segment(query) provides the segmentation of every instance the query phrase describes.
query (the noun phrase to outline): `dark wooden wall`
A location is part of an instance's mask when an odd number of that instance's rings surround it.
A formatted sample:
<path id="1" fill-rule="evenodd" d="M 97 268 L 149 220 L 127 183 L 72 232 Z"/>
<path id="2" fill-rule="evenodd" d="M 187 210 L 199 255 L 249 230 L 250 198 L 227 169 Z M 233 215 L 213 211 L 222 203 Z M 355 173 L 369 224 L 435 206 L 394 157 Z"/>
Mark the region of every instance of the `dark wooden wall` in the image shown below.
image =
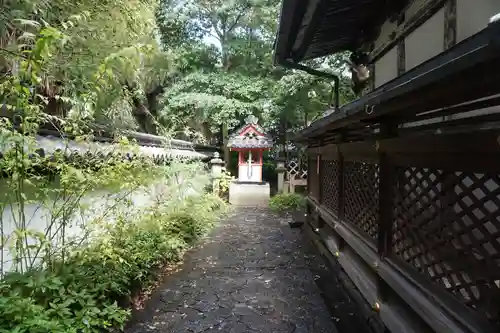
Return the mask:
<path id="1" fill-rule="evenodd" d="M 392 136 L 389 128 L 378 140 L 369 140 L 352 143 L 321 145 L 309 149 L 309 170 L 308 181 L 309 203 L 309 222 L 313 235 L 331 255 L 336 257 L 372 306 L 379 311 L 384 322 L 391 328 L 404 324 L 407 332 L 422 332 L 500 332 L 500 130 L 481 130 L 464 133 L 429 135 Z"/>

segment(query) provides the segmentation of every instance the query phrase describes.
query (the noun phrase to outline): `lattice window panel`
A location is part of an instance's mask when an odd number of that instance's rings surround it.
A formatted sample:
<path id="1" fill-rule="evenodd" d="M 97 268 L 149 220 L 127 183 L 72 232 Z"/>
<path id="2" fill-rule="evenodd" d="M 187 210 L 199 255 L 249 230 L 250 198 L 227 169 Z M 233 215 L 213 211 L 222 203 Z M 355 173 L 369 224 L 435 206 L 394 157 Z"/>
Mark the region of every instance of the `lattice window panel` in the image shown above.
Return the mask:
<path id="1" fill-rule="evenodd" d="M 287 179 L 290 179 L 290 176 L 295 176 L 296 179 L 306 179 L 307 177 L 307 164 L 303 163 L 300 161 L 295 160 L 291 160 L 289 161 L 288 161 L 286 166 L 287 172 Z"/>
<path id="2" fill-rule="evenodd" d="M 346 161 L 344 165 L 344 187 L 345 191 L 344 208 L 344 220 L 349 223 L 355 226 L 360 230 L 366 233 L 370 239 L 377 241 L 378 235 L 378 230 L 379 202 L 378 198 L 379 186 L 379 165 L 370 163 Z"/>
<path id="3" fill-rule="evenodd" d="M 319 177 L 318 173 L 317 172 L 317 162 L 316 157 L 310 157 L 308 161 L 308 179 L 307 177 L 308 182 L 307 183 L 309 195 L 317 199 L 319 199 L 320 190 Z"/>
<path id="4" fill-rule="evenodd" d="M 396 188 L 393 230 L 393 249 L 394 253 L 432 281 L 457 297 L 460 301 L 487 316 L 491 320 L 499 324 L 500 302 L 500 176 L 492 175 L 456 172 L 446 172 L 421 168 L 408 167 L 397 169 L 398 181 Z"/>
<path id="5" fill-rule="evenodd" d="M 337 215 L 338 213 L 338 193 L 339 187 L 338 180 L 339 166 L 339 162 L 335 160 L 322 160 L 321 163 L 321 190 L 322 204 L 328 208 Z"/>

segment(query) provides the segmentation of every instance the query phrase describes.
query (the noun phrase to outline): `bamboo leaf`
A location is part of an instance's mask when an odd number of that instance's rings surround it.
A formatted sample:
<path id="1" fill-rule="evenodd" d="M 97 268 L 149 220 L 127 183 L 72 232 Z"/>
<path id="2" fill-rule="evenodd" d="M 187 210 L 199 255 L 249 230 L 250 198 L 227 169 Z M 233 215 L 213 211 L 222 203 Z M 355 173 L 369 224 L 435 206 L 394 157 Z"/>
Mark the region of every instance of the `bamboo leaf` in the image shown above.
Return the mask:
<path id="1" fill-rule="evenodd" d="M 41 26 L 42 25 L 38 22 L 34 20 L 23 19 L 17 18 L 18 19 L 14 19 L 13 22 L 14 23 L 21 26 L 26 27 L 31 27 L 37 29 L 39 29 Z"/>

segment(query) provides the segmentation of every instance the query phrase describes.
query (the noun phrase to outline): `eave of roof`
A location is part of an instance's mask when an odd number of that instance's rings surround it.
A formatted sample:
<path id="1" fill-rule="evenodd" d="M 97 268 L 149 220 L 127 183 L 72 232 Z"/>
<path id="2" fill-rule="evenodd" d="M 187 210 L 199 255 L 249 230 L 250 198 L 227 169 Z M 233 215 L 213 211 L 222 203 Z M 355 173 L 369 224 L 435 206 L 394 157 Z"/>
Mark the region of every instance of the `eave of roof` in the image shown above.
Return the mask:
<path id="1" fill-rule="evenodd" d="M 343 51 L 357 49 L 363 42 L 374 38 L 380 25 L 388 16 L 401 11 L 410 0 L 392 1 L 374 0 L 283 0 L 280 21 L 275 48 L 275 64 L 284 64 L 290 61 L 298 63 L 304 60 L 320 57 Z"/>
<path id="2" fill-rule="evenodd" d="M 116 144 L 109 138 L 98 137 L 90 142 L 82 142 L 63 137 L 51 131 L 41 131 L 40 135 L 36 135 L 35 140 L 36 149 L 41 149 L 45 155 L 50 155 L 59 150 L 67 156 L 76 154 L 82 156 L 89 154 L 106 156 L 118 152 L 130 155 L 142 156 L 152 158 L 156 160 L 161 159 L 168 159 L 175 158 L 193 160 L 199 159 L 203 160 L 208 158 L 213 154 L 207 149 L 195 149 L 195 147 L 191 142 L 180 140 L 170 140 L 163 137 L 137 132 L 129 132 L 125 134 L 130 138 L 136 139 L 138 143 L 137 149 L 133 149 L 123 148 Z M 0 157 L 7 150 L 11 148 L 11 144 L 5 143 L 0 146 Z"/>
<path id="3" fill-rule="evenodd" d="M 273 144 L 272 138 L 268 136 L 261 136 L 254 138 L 250 138 L 242 136 L 236 136 L 229 139 L 228 146 L 230 148 L 272 148 Z"/>
<path id="4" fill-rule="evenodd" d="M 252 123 L 248 124 L 246 124 L 237 129 L 234 133 L 230 135 L 230 138 L 233 138 L 239 136 L 249 128 L 251 127 L 260 134 L 265 136 L 266 134 L 264 130 L 260 125 Z"/>
<path id="5" fill-rule="evenodd" d="M 246 143 L 242 143 L 240 144 L 236 144 L 228 146 L 228 148 L 233 149 L 270 149 L 274 146 L 273 145 L 269 143 L 265 144 L 258 144 Z"/>

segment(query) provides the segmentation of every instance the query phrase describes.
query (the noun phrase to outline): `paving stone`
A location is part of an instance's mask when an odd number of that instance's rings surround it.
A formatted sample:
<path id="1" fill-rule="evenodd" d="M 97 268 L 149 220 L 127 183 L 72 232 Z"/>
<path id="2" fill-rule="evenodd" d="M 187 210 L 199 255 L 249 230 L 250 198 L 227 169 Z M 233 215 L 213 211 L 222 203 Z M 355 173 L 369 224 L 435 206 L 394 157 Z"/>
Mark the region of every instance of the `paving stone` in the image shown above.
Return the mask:
<path id="1" fill-rule="evenodd" d="M 220 332 L 237 333 L 252 332 L 337 333 L 336 327 L 316 285 L 315 279 L 308 266 L 309 257 L 303 250 L 303 242 L 300 230 L 290 229 L 288 225 L 267 210 L 260 208 L 242 208 L 222 222 L 205 241 L 187 255 L 182 269 L 168 278 L 147 303 L 144 310 L 135 314 L 125 331 L 127 333 L 170 332 Z"/>

